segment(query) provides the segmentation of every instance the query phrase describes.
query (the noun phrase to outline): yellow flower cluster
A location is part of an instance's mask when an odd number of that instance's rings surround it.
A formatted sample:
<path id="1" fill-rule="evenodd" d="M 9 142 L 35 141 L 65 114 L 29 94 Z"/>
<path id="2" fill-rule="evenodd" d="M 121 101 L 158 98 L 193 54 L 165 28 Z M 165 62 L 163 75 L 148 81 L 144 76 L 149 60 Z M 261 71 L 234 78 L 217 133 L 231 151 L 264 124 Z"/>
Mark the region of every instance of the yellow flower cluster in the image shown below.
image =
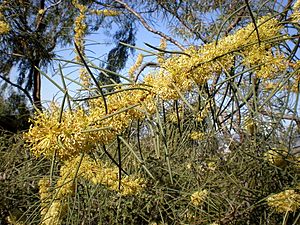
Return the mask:
<path id="1" fill-rule="evenodd" d="M 165 60 L 165 54 L 163 52 L 159 52 L 157 56 L 157 60 L 159 64 L 163 64 Z M 162 50 L 166 50 L 167 44 L 166 40 L 167 39 L 163 38 L 160 40 L 160 44 L 159 48 Z"/>
<path id="2" fill-rule="evenodd" d="M 165 100 L 178 99 L 180 96 L 179 92 L 183 93 L 191 90 L 194 84 L 201 85 L 205 83 L 214 76 L 218 76 L 224 69 L 228 70 L 233 64 L 234 52 L 240 51 L 244 57 L 244 63 L 249 66 L 261 64 L 261 67 L 257 69 L 257 76 L 262 77 L 268 77 L 272 76 L 277 72 L 283 70 L 287 67 L 286 61 L 281 54 L 273 55 L 271 45 L 264 44 L 268 39 L 272 39 L 280 34 L 281 27 L 276 19 L 266 16 L 257 21 L 258 30 L 261 43 L 259 45 L 254 25 L 250 24 L 244 28 L 240 29 L 235 33 L 219 40 L 218 43 L 209 43 L 199 48 L 191 47 L 185 50 L 183 54 L 173 56 L 165 60 L 161 64 L 161 69 L 155 73 L 146 76 L 144 82 L 152 87 L 155 93 Z"/>
<path id="3" fill-rule="evenodd" d="M 90 106 L 89 110 L 78 109 L 73 111 L 67 111 L 61 114 L 59 108 L 55 107 L 50 111 L 37 114 L 28 132 L 24 136 L 25 140 L 29 145 L 34 155 L 38 157 L 43 155 L 50 159 L 55 153 L 59 160 L 65 160 L 93 150 L 96 143 L 101 144 L 106 144 L 113 140 L 118 135 L 128 126 L 133 119 L 141 119 L 145 117 L 147 113 L 150 114 L 154 113 L 156 109 L 153 99 L 153 94 L 146 90 L 142 89 L 138 85 L 117 90 L 119 92 L 111 95 L 106 98 L 107 108 L 107 114 L 105 108 L 104 101 L 101 97 L 89 101 Z"/>
<path id="4" fill-rule="evenodd" d="M 28 132 L 24 134 L 24 139 L 29 145 L 33 154 L 38 157 L 42 155 L 46 156 L 47 158 L 51 158 L 55 153 L 58 158 L 64 160 L 77 155 L 82 152 L 90 151 L 93 146 L 89 142 L 89 134 L 82 131 L 88 129 L 89 125 L 88 117 L 85 112 L 81 108 L 73 112 L 68 111 L 63 113 L 61 120 L 59 123 L 60 115 L 60 108 L 55 108 L 48 112 L 47 111 L 36 115 L 30 128 Z"/>
<path id="5" fill-rule="evenodd" d="M 3 14 L 0 12 L 0 35 L 2 35 L 8 33 L 10 31 L 10 27 L 8 23 L 5 22 Z"/>
<path id="6" fill-rule="evenodd" d="M 138 69 L 139 69 L 142 64 L 144 57 L 142 54 L 139 54 L 135 63 L 129 70 L 128 75 L 129 73 L 129 78 L 133 80 L 135 80 L 135 79 L 134 75 L 137 70 Z"/>
<path id="7" fill-rule="evenodd" d="M 180 98 L 180 96 L 179 92 L 185 92 L 191 89 L 192 85 L 192 81 L 189 79 L 187 79 L 183 76 L 174 76 L 176 77 L 168 76 L 162 69 L 155 74 L 152 74 L 145 77 L 144 80 L 145 84 L 149 85 L 154 93 L 162 98 L 162 99 L 167 100 L 176 100 Z M 178 91 L 176 89 L 177 87 Z"/>
<path id="8" fill-rule="evenodd" d="M 272 164 L 274 164 L 276 166 L 282 167 L 286 165 L 286 160 L 285 160 L 288 155 L 288 150 L 286 149 L 272 149 L 267 152 L 266 152 L 264 156 L 265 156 L 265 160 Z"/>
<path id="9" fill-rule="evenodd" d="M 256 70 L 257 77 L 262 78 L 271 78 L 279 72 L 277 71 L 282 71 L 286 70 L 288 66 L 288 62 L 285 57 L 281 54 L 272 52 L 270 46 L 267 45 L 263 43 L 259 45 L 257 44 L 248 48 L 244 51 L 244 64 L 248 66 L 249 67 L 261 64 L 260 68 Z M 265 49 L 270 49 L 268 50 Z"/>
<path id="10" fill-rule="evenodd" d="M 195 192 L 191 195 L 191 203 L 196 206 L 199 206 L 203 204 L 208 196 L 208 191 L 206 190 L 203 190 Z"/>
<path id="11" fill-rule="evenodd" d="M 72 2 L 74 5 L 79 11 L 79 15 L 75 18 L 74 25 L 74 41 L 78 47 L 79 50 L 82 55 L 85 55 L 85 47 L 84 43 L 85 43 L 84 37 L 87 31 L 86 16 L 86 14 L 88 10 L 87 6 L 78 3 L 78 0 L 73 0 Z M 90 83 L 90 78 L 85 68 L 80 68 L 79 75 L 81 81 L 83 86 L 88 87 L 90 86 L 91 82 Z M 81 58 L 77 52 L 75 59 L 77 62 L 81 62 Z"/>
<path id="12" fill-rule="evenodd" d="M 38 184 L 39 186 L 39 190 L 41 205 L 41 212 L 42 220 L 41 224 L 44 225 L 57 225 L 61 224 L 61 219 L 65 207 L 63 205 L 61 200 L 57 198 L 53 200 L 49 191 L 50 185 L 49 178 L 44 177 L 40 180 Z"/>
<path id="13" fill-rule="evenodd" d="M 78 46 L 80 48 L 81 52 L 84 52 L 84 41 L 83 39 L 85 35 L 87 30 L 87 26 L 85 22 L 86 17 L 87 7 L 83 5 L 78 3 L 78 1 L 73 1 L 73 3 L 78 10 L 79 10 L 79 14 L 75 19 L 74 26 L 75 24 L 74 31 L 75 35 L 74 36 L 75 42 Z M 80 58 L 78 58 L 78 61 L 80 61 Z"/>
<path id="14" fill-rule="evenodd" d="M 102 163 L 102 162 L 93 160 L 87 156 L 79 156 L 66 162 L 60 169 L 60 176 L 57 182 L 53 193 L 53 197 L 51 196 L 49 178 L 42 178 L 39 182 L 39 191 L 41 203 L 41 215 L 43 219 L 41 224 L 46 225 L 59 225 L 67 207 L 66 198 L 74 195 L 75 191 L 75 185 L 74 181 L 77 179 L 84 179 L 89 181 L 94 184 L 100 184 L 105 186 L 112 190 L 120 193 L 120 194 L 125 196 L 137 194 L 141 192 L 145 186 L 145 181 L 141 178 L 136 178 L 132 176 L 127 176 L 119 180 L 119 171 L 117 167 L 112 167 Z M 121 182 L 120 190 L 119 187 L 119 182 Z"/>
<path id="15" fill-rule="evenodd" d="M 295 190 L 286 190 L 277 194 L 272 195 L 267 198 L 267 203 L 270 207 L 274 208 L 277 212 L 282 213 L 290 212 L 294 212 L 298 209 L 300 208 L 300 194 L 296 193 Z"/>
<path id="16" fill-rule="evenodd" d="M 192 131 L 190 135 L 190 138 L 193 140 L 203 140 L 205 138 L 206 134 L 202 132 L 196 131 Z"/>
<path id="17" fill-rule="evenodd" d="M 6 221 L 4 221 L 8 223 L 6 224 L 13 225 L 26 225 L 24 222 L 20 221 L 18 221 L 18 218 L 14 217 L 16 216 L 10 215 L 6 217 Z"/>
<path id="18" fill-rule="evenodd" d="M 268 83 L 264 83 L 264 90 L 270 91 L 271 90 L 275 89 L 278 85 L 276 82 L 266 82 Z"/>
<path id="19" fill-rule="evenodd" d="M 168 112 L 167 115 L 167 120 L 175 124 L 178 124 L 178 120 L 181 121 L 184 117 L 184 107 L 179 107 L 178 110 L 178 116 L 176 111 Z"/>
<path id="20" fill-rule="evenodd" d="M 204 108 L 197 114 L 199 115 L 196 115 L 196 121 L 200 123 L 208 116 L 210 108 L 210 104 L 206 103 Z"/>
<path id="21" fill-rule="evenodd" d="M 294 5 L 293 8 L 293 14 L 291 15 L 292 21 L 296 23 L 300 23 L 300 0 L 297 0 Z"/>
<path id="22" fill-rule="evenodd" d="M 300 77 L 300 60 L 298 60 L 293 64 L 294 72 L 295 70 L 294 79 L 292 86 L 290 90 L 297 93 L 299 91 Z"/>
<path id="23" fill-rule="evenodd" d="M 94 184 L 99 184 L 103 185 L 107 187 L 111 190 L 116 191 L 125 196 L 139 193 L 144 187 L 146 182 L 141 178 L 135 178 L 131 176 L 126 176 L 120 180 L 121 186 L 119 191 L 119 169 L 116 167 L 112 167 L 102 163 L 103 162 L 93 160 L 87 156 L 84 156 L 81 161 L 81 156 L 79 156 L 74 159 L 66 162 L 64 166 L 60 169 L 60 177 L 57 183 L 57 186 L 59 191 L 58 198 L 61 198 L 65 196 L 69 196 L 73 194 L 75 189 L 72 182 L 77 174 L 77 178 L 82 178 L 89 181 Z"/>
<path id="24" fill-rule="evenodd" d="M 94 9 L 89 11 L 91 14 L 99 15 L 108 16 L 117 16 L 121 14 L 121 12 L 120 11 L 112 10 L 105 9 L 101 10 L 97 10 Z"/>

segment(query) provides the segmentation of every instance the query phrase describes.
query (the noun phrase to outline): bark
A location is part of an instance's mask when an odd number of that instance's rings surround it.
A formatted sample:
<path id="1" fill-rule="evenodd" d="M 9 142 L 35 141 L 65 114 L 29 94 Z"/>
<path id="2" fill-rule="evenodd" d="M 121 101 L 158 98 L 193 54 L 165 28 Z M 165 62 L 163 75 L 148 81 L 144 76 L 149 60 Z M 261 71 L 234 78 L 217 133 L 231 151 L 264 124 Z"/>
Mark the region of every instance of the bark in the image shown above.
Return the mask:
<path id="1" fill-rule="evenodd" d="M 41 76 L 40 71 L 36 68 L 39 68 L 40 60 L 35 60 L 33 63 L 33 95 L 33 99 L 35 107 L 39 110 L 42 110 L 41 97 Z"/>

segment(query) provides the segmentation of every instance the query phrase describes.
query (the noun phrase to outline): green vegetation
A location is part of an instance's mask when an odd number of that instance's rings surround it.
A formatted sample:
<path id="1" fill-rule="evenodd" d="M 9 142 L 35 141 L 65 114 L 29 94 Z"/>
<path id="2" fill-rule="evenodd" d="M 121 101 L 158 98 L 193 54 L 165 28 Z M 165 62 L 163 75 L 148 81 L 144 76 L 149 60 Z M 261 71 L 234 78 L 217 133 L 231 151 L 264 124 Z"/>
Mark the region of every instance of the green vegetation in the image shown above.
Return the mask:
<path id="1" fill-rule="evenodd" d="M 300 131 L 299 103 L 300 67 L 299 58 L 300 1 L 289 1 L 285 6 L 277 2 L 238 1 L 234 8 L 229 1 L 212 1 L 211 5 L 202 1 L 175 2 L 153 1 L 131 2 L 117 1 L 103 3 L 96 1 L 72 1 L 74 8 L 74 49 L 76 56 L 74 60 L 58 60 L 58 69 L 63 85 L 53 82 L 62 92 L 64 97 L 61 103 L 52 102 L 49 108 L 31 115 L 31 126 L 23 132 L 19 126 L 12 132 L 2 131 L 0 141 L 0 215 L 1 223 L 17 225 L 37 224 L 48 225 L 71 224 L 190 224 L 216 225 L 235 224 L 295 225 L 300 223 L 300 189 L 299 170 L 300 156 L 296 149 L 295 138 Z M 124 15 L 130 16 L 129 21 L 139 22 L 148 30 L 162 38 L 159 46 L 147 45 L 147 49 L 135 47 L 133 26 L 121 30 L 117 36 L 128 41 L 121 42 L 109 53 L 107 66 L 99 67 L 87 56 L 85 38 L 88 33 L 90 14 L 117 21 Z M 0 115 L 30 115 L 23 96 L 12 94 L 15 104 L 1 100 Z M 155 29 L 147 15 L 155 15 L 156 11 L 184 43 Z M 139 54 L 135 64 L 123 74 L 118 74 L 124 66 L 128 53 L 124 46 L 135 49 Z M 77 66 L 79 81 L 71 80 L 64 72 L 69 65 Z M 66 84 L 66 79 L 79 87 L 73 96 Z M 2 33 L 10 32 L 5 19 L 2 18 Z M 109 61 L 117 54 L 121 57 L 122 61 Z M 205 19 L 208 15 L 213 16 L 214 24 Z M 40 73 L 51 79 L 44 71 L 39 69 Z M 23 105 L 23 110 L 16 108 Z M 143 13 L 146 6 L 148 11 Z"/>

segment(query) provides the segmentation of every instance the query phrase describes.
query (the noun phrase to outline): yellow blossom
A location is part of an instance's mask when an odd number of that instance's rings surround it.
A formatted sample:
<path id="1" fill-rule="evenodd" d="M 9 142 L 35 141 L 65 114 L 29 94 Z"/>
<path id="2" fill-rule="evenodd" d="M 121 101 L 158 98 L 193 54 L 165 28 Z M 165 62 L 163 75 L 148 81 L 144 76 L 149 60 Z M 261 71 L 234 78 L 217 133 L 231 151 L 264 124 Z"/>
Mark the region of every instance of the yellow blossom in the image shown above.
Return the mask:
<path id="1" fill-rule="evenodd" d="M 78 156 L 81 153 L 87 153 L 95 150 L 95 144 L 106 144 L 112 141 L 115 137 L 123 132 L 128 126 L 133 119 L 142 119 L 148 114 L 153 114 L 156 109 L 153 98 L 153 94 L 149 91 L 137 85 L 121 88 L 117 93 L 110 95 L 106 98 L 107 109 L 105 109 L 104 101 L 102 97 L 89 100 L 89 109 L 84 111 L 81 107 L 72 111 L 66 111 L 61 114 L 61 109 L 56 107 L 49 111 L 45 111 L 36 115 L 28 132 L 24 136 L 25 140 L 30 147 L 33 154 L 38 157 L 43 155 L 50 159 L 55 153 L 58 159 L 65 160 Z"/>
<path id="2" fill-rule="evenodd" d="M 28 132 L 24 134 L 25 140 L 31 148 L 31 152 L 38 157 L 42 155 L 46 156 L 47 158 L 51 158 L 55 153 L 58 158 L 63 160 L 77 155 L 81 152 L 89 152 L 92 146 L 89 142 L 89 134 L 82 131 L 87 130 L 89 126 L 88 122 L 88 117 L 83 110 L 84 109 L 79 109 L 73 112 L 68 111 L 63 113 L 62 117 L 59 123 L 60 115 L 60 109 L 56 108 L 51 111 L 46 111 L 42 113 L 37 114 Z"/>
<path id="3" fill-rule="evenodd" d="M 47 212 L 43 217 L 42 220 L 41 225 L 60 225 L 62 221 L 61 222 L 62 213 L 64 209 L 63 208 L 60 200 L 53 200 L 50 204 L 50 205 Z"/>
<path id="4" fill-rule="evenodd" d="M 269 82 L 267 83 L 265 83 L 264 86 L 265 90 L 271 90 L 275 89 L 278 85 L 277 83 Z"/>
<path id="5" fill-rule="evenodd" d="M 40 9 L 38 12 L 38 14 L 42 15 L 43 14 L 44 14 L 46 10 L 44 9 Z"/>
<path id="6" fill-rule="evenodd" d="M 62 204 L 60 199 L 52 199 L 51 193 L 49 192 L 50 186 L 49 178 L 44 177 L 40 180 L 38 184 L 39 186 L 39 192 L 40 196 L 41 206 L 42 225 L 57 225 L 61 224 L 61 219 L 65 207 Z"/>
<path id="7" fill-rule="evenodd" d="M 10 27 L 8 23 L 5 22 L 4 16 L 0 11 L 0 35 L 2 35 L 8 33 L 10 31 Z"/>
<path id="8" fill-rule="evenodd" d="M 135 80 L 135 79 L 134 75 L 137 70 L 141 65 L 143 61 L 144 56 L 141 54 L 139 54 L 135 63 L 129 70 L 128 74 L 129 74 L 130 79 Z"/>
<path id="9" fill-rule="evenodd" d="M 205 201 L 208 195 L 208 191 L 206 190 L 202 190 L 200 191 L 194 192 L 191 196 L 191 203 L 196 206 L 198 206 L 202 205 Z"/>
<path id="10" fill-rule="evenodd" d="M 88 88 L 89 87 L 91 86 L 91 82 L 90 77 L 86 69 L 87 68 L 82 68 L 84 67 L 80 68 L 79 75 L 79 77 L 83 86 Z"/>
<path id="11" fill-rule="evenodd" d="M 201 123 L 208 115 L 210 108 L 210 104 L 206 104 L 204 108 L 197 114 L 199 115 L 196 115 L 196 121 Z"/>
<path id="12" fill-rule="evenodd" d="M 298 23 L 300 22 L 300 0 L 297 0 L 294 5 L 293 8 L 293 12 L 291 16 L 291 17 L 293 21 L 293 22 Z"/>
<path id="13" fill-rule="evenodd" d="M 265 156 L 265 160 L 272 164 L 276 165 L 277 166 L 282 167 L 286 165 L 286 161 L 285 158 L 287 157 L 288 151 L 287 149 L 272 149 L 267 152 L 266 152 L 264 156 Z"/>
<path id="14" fill-rule="evenodd" d="M 277 212 L 282 213 L 290 212 L 294 212 L 298 209 L 300 208 L 300 194 L 296 193 L 295 190 L 286 190 L 277 194 L 272 195 L 267 198 L 267 203 L 270 207 L 274 208 Z"/>
<path id="15" fill-rule="evenodd" d="M 84 156 L 80 164 L 80 156 L 74 159 L 65 163 L 60 172 L 61 176 L 57 184 L 60 188 L 58 196 L 72 195 L 74 191 L 73 180 L 77 172 L 77 177 L 82 178 L 88 180 L 94 184 L 100 184 L 105 186 L 112 190 L 119 192 L 123 195 L 130 195 L 139 193 L 144 187 L 145 181 L 141 178 L 136 178 L 132 176 L 124 176 L 120 181 L 119 176 L 119 169 L 116 167 L 111 167 L 106 165 L 99 161 L 92 160 L 90 157 Z M 121 186 L 119 191 L 119 182 L 121 182 Z M 78 172 L 77 170 L 78 166 L 79 167 Z"/>
<path id="16" fill-rule="evenodd" d="M 244 64 L 248 66 L 257 65 L 262 65 L 256 69 L 257 76 L 263 78 L 273 77 L 277 73 L 287 68 L 287 62 L 283 55 L 272 52 L 271 44 L 262 44 L 268 40 L 280 35 L 281 27 L 276 19 L 265 16 L 257 21 L 258 28 L 260 36 L 261 46 L 258 43 L 254 25 L 252 23 L 233 34 L 220 39 L 217 43 L 213 42 L 200 47 L 188 47 L 183 53 L 185 54 L 174 55 L 160 63 L 160 69 L 154 73 L 146 76 L 144 80 L 145 84 L 151 86 L 153 92 L 165 100 L 173 100 L 181 98 L 179 92 L 184 93 L 191 90 L 194 84 L 202 85 L 215 76 L 219 76 L 224 69 L 229 70 L 233 65 L 234 51 L 241 51 L 244 56 Z"/>
<path id="17" fill-rule="evenodd" d="M 164 63 L 165 59 L 165 55 L 164 52 L 159 52 L 157 56 L 157 60 L 159 64 L 160 64 Z M 164 50 L 166 50 L 167 44 L 165 37 L 164 39 L 163 37 L 160 41 L 159 49 Z"/>
<path id="18" fill-rule="evenodd" d="M 202 132 L 196 131 L 192 131 L 190 135 L 190 138 L 193 140 L 203 140 L 205 138 L 206 134 Z"/>
<path id="19" fill-rule="evenodd" d="M 121 14 L 121 12 L 120 11 L 105 9 L 101 10 L 90 10 L 90 13 L 93 14 L 107 16 L 117 16 Z"/>

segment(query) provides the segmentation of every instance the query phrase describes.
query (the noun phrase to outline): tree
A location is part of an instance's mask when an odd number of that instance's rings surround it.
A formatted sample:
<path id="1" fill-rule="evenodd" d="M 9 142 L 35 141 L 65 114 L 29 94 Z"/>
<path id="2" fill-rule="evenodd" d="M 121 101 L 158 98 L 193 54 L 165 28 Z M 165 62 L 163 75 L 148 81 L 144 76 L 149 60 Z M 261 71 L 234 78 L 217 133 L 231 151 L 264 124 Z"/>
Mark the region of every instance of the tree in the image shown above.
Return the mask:
<path id="1" fill-rule="evenodd" d="M 35 105 L 38 109 L 41 109 L 41 77 L 40 70 L 48 68 L 51 63 L 55 55 L 54 51 L 56 47 L 61 46 L 61 47 L 72 44 L 74 34 L 73 30 L 76 19 L 80 14 L 80 10 L 74 6 L 79 3 L 76 1 L 51 1 L 41 0 L 39 1 L 34 0 L 30 1 L 1 1 L 0 12 L 1 18 L 5 21 L 9 28 L 7 31 L 0 34 L 0 51 L 1 55 L 0 74 L 2 78 L 10 83 L 9 76 L 13 68 L 17 68 L 18 74 L 18 81 L 14 86 L 19 87 L 23 87 L 23 91 L 32 91 L 32 98 Z M 93 3 L 93 1 L 85 1 L 83 5 L 90 10 L 86 13 L 89 14 L 88 27 L 84 34 L 100 29 L 100 23 L 103 28 L 108 27 L 112 21 L 107 21 L 110 14 L 115 8 L 112 3 L 108 4 Z M 124 67 L 127 57 L 127 47 L 118 44 L 109 54 L 107 67 L 113 71 L 117 71 Z M 115 36 L 116 43 L 120 39 L 127 41 L 131 44 L 134 44 L 134 34 L 132 24 L 129 17 L 119 17 L 114 21 L 119 24 L 124 24 Z"/>

